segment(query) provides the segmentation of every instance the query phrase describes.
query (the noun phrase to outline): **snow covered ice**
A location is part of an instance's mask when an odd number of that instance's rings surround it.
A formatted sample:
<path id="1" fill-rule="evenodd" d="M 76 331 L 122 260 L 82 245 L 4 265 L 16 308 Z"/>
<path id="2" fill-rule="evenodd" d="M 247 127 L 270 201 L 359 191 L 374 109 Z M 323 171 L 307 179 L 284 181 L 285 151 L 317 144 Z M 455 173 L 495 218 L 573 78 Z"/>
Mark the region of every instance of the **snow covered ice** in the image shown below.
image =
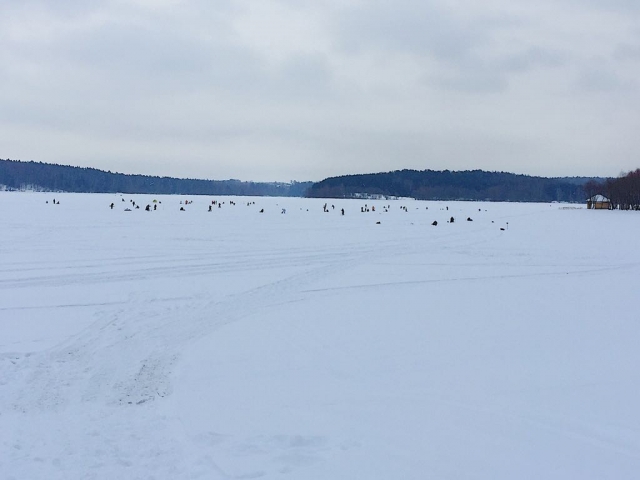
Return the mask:
<path id="1" fill-rule="evenodd" d="M 443 202 L 28 193 L 0 192 L 0 477 L 4 479 L 509 479 L 636 479 L 640 470 L 640 332 L 638 326 L 640 215 L 636 212 L 594 211 L 562 205 Z M 363 204 L 376 205 L 376 212 L 360 213 Z M 155 199 L 159 200 L 157 211 L 143 211 Z M 207 212 L 213 199 L 226 203 Z"/>

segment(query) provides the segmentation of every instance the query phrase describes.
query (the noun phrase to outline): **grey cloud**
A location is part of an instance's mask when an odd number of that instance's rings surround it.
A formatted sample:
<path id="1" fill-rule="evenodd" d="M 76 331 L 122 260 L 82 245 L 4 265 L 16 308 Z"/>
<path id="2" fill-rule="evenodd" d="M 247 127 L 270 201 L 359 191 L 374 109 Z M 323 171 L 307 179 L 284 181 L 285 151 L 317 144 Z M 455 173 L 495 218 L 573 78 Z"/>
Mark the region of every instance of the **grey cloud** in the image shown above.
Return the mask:
<path id="1" fill-rule="evenodd" d="M 613 54 L 613 58 L 617 60 L 624 61 L 640 61 L 640 45 L 635 44 L 623 44 L 618 46 L 615 50 Z"/>
<path id="2" fill-rule="evenodd" d="M 415 55 L 417 63 L 427 58 L 435 59 L 444 70 L 426 73 L 426 83 L 449 90 L 480 93 L 505 91 L 508 87 L 510 74 L 526 72 L 535 68 L 553 68 L 561 66 L 569 61 L 568 55 L 561 51 L 538 46 L 533 41 L 519 45 L 514 53 L 491 54 L 495 47 L 495 35 L 504 29 L 515 28 L 527 24 L 528 20 L 508 14 L 499 15 L 489 14 L 469 20 L 458 11 L 445 9 L 440 2 L 424 2 L 410 1 L 399 4 L 369 3 L 358 9 L 350 10 L 341 22 L 340 37 L 343 45 L 352 54 L 356 55 L 364 51 L 379 50 L 389 55 L 402 54 Z"/>
<path id="3" fill-rule="evenodd" d="M 551 50 L 536 46 L 533 46 L 518 53 L 507 56 L 497 62 L 497 67 L 508 71 L 519 72 L 527 71 L 532 68 L 539 67 L 553 68 L 565 65 L 568 61 L 568 55 L 558 50 Z"/>
<path id="4" fill-rule="evenodd" d="M 261 60 L 246 49 L 232 44 L 208 42 L 186 31 L 167 28 L 142 28 L 136 25 L 108 24 L 80 36 L 76 35 L 63 39 L 52 47 L 57 55 L 84 68 L 95 68 L 107 75 L 126 75 L 130 77 L 144 76 L 144 80 L 150 84 L 167 79 L 175 78 L 188 83 L 199 77 L 209 84 L 236 86 L 241 86 L 245 80 L 256 74 L 261 69 Z"/>
<path id="5" fill-rule="evenodd" d="M 332 88 L 333 79 L 331 70 L 325 57 L 321 54 L 310 54 L 304 55 L 300 54 L 292 57 L 285 62 L 283 66 L 279 68 L 277 73 L 272 80 L 272 92 L 278 92 L 278 96 L 285 96 L 290 99 L 292 98 L 325 101 L 333 95 Z"/>
<path id="6" fill-rule="evenodd" d="M 457 63 L 453 73 L 430 79 L 432 83 L 448 90 L 470 93 L 496 93 L 505 91 L 509 88 L 510 75 L 515 73 L 522 74 L 537 68 L 555 68 L 563 66 L 569 61 L 567 56 L 558 51 L 553 51 L 538 47 L 531 47 L 520 52 L 494 58 L 484 59 L 479 56 L 467 58 Z"/>
<path id="7" fill-rule="evenodd" d="M 638 86 L 636 80 L 629 80 L 625 79 L 618 74 L 612 65 L 604 59 L 593 59 L 590 64 L 585 66 L 579 71 L 575 84 L 580 89 L 592 92 L 606 92 L 611 93 L 616 92 L 618 93 L 636 91 Z"/>
<path id="8" fill-rule="evenodd" d="M 106 25 L 81 38 L 73 37 L 58 46 L 61 54 L 65 54 L 73 60 L 83 65 L 99 65 L 106 69 L 131 69 L 143 72 L 153 76 L 185 71 L 199 71 L 210 66 L 211 59 L 200 45 L 191 38 L 173 35 L 169 32 L 149 30 L 146 31 L 134 26 L 116 25 Z"/>
<path id="9" fill-rule="evenodd" d="M 528 74 L 537 69 L 552 69 L 562 67 L 570 63 L 568 57 L 557 52 L 532 47 L 521 52 L 493 58 L 483 58 L 479 56 L 469 57 L 449 65 L 449 72 L 427 77 L 426 81 L 430 84 L 448 90 L 479 94 L 504 92 L 508 90 L 514 74 L 522 75 Z"/>
<path id="10" fill-rule="evenodd" d="M 470 76 L 461 75 L 439 78 L 432 81 L 432 83 L 439 86 L 444 89 L 449 90 L 467 93 L 481 94 L 486 93 L 497 93 L 505 91 L 508 87 L 508 82 L 505 76 L 498 74 L 484 71 L 486 72 L 476 72 Z"/>
<path id="11" fill-rule="evenodd" d="M 59 17 L 73 18 L 94 11 L 107 3 L 103 1 L 88 2 L 81 0 L 56 0 L 54 3 L 46 0 L 4 0 L 0 11 L 23 11 L 30 12 L 34 14 L 44 14 Z"/>
<path id="12" fill-rule="evenodd" d="M 127 24 L 108 24 L 102 27 L 79 34 L 64 36 L 47 46 L 47 50 L 22 46 L 18 55 L 48 73 L 46 83 L 39 79 L 40 86 L 36 92 L 18 78 L 10 79 L 11 91 L 0 92 L 0 119 L 15 124 L 49 127 L 59 130 L 90 132 L 111 139 L 133 139 L 151 141 L 155 138 L 173 138 L 188 142 L 230 140 L 250 136 L 262 130 L 262 136 L 281 136 L 283 130 L 265 126 L 261 110 L 268 108 L 283 110 L 328 100 L 331 96 L 332 76 L 326 59 L 323 54 L 295 55 L 279 66 L 269 66 L 249 48 L 224 41 L 206 41 L 183 30 L 148 29 L 143 30 Z M 238 119 L 238 115 L 245 115 L 245 122 Z M 0 69 L 0 78 L 8 75 Z"/>
<path id="13" fill-rule="evenodd" d="M 616 12 L 626 14 L 640 14 L 640 3 L 636 0 L 568 0 L 568 3 L 578 8 L 582 8 L 589 7 L 604 11 Z"/>
<path id="14" fill-rule="evenodd" d="M 441 8 L 434 2 L 407 1 L 402 3 L 370 2 L 359 8 L 346 11 L 339 22 L 342 45 L 351 50 L 358 50 L 373 47 L 422 55 L 432 55 L 441 59 L 466 57 L 474 47 L 486 40 L 486 33 L 475 24 L 468 24 Z"/>

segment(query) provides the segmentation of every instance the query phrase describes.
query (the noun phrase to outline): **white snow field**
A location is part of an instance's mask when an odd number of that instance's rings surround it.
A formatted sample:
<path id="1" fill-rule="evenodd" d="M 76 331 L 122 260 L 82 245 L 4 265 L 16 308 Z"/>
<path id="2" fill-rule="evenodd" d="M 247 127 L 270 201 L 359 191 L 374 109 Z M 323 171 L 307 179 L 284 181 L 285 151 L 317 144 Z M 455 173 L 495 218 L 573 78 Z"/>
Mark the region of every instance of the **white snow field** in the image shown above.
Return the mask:
<path id="1" fill-rule="evenodd" d="M 5 479 L 469 479 L 640 479 L 640 212 L 594 211 L 558 204 L 533 204 L 118 195 L 0 192 L 0 478 Z M 207 212 L 212 199 L 226 204 Z M 143 211 L 156 198 L 158 211 Z M 133 199 L 141 208 L 126 212 Z M 360 213 L 365 203 L 376 212 Z"/>

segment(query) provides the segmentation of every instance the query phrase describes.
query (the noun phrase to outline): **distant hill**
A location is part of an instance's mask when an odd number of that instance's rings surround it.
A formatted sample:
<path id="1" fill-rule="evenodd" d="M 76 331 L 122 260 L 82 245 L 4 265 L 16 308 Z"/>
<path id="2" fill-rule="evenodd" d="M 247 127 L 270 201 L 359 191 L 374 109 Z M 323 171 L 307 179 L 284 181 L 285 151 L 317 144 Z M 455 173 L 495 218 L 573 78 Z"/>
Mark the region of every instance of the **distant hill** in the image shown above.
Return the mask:
<path id="1" fill-rule="evenodd" d="M 490 172 L 479 170 L 468 171 L 398 170 L 392 172 L 341 176 L 328 178 L 311 186 L 307 193 L 308 197 L 347 198 L 378 195 L 392 197 L 408 197 L 425 200 L 467 200 L 533 202 L 583 202 L 586 197 L 583 187 L 589 180 L 601 181 L 605 179 L 586 177 L 546 178 L 500 172 Z"/>
<path id="2" fill-rule="evenodd" d="M 235 195 L 258 196 L 303 196 L 313 182 L 271 183 L 247 182 L 236 180 L 214 180 L 188 179 L 116 173 L 95 169 L 43 163 L 30 161 L 4 160 L 0 159 L 0 188 L 11 190 L 31 190 L 97 193 L 179 194 L 190 195 Z"/>
<path id="3" fill-rule="evenodd" d="M 316 183 L 308 182 L 247 182 L 233 179 L 227 180 L 184 179 L 178 178 L 114 173 L 93 168 L 76 167 L 38 162 L 0 159 L 0 190 L 30 190 L 97 193 L 119 193 L 205 195 L 288 196 L 326 198 L 355 198 L 367 196 L 406 197 L 427 200 L 465 200 L 539 202 L 583 202 L 586 197 L 583 186 L 591 180 L 601 183 L 605 183 L 605 178 L 580 177 L 549 178 L 479 170 L 467 171 L 401 170 L 389 172 L 331 177 Z"/>

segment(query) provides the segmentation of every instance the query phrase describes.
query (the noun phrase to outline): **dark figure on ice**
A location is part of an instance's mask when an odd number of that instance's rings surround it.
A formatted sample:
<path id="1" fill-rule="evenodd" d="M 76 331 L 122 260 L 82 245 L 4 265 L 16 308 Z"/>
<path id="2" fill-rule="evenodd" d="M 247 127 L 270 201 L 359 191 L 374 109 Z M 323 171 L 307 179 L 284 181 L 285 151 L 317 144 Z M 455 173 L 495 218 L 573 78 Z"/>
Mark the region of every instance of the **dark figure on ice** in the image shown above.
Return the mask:
<path id="1" fill-rule="evenodd" d="M 341 211 L 341 215 L 344 216 L 345 212 L 344 208 L 342 208 Z"/>
<path id="2" fill-rule="evenodd" d="M 454 223 L 454 217 L 451 217 L 450 219 L 450 223 Z"/>
<path id="3" fill-rule="evenodd" d="M 471 222 L 472 221 L 473 221 L 470 216 L 469 218 L 468 216 L 467 221 Z"/>
<path id="4" fill-rule="evenodd" d="M 153 208 L 155 212 L 157 209 L 157 204 L 156 205 L 155 203 Z"/>
<path id="5" fill-rule="evenodd" d="M 149 204 L 147 204 L 145 208 L 146 211 L 151 211 L 151 208 Z"/>
<path id="6" fill-rule="evenodd" d="M 114 207 L 114 203 L 111 203 L 110 206 L 111 209 L 115 208 Z"/>
<path id="7" fill-rule="evenodd" d="M 435 226 L 437 226 L 438 222 L 437 224 L 437 221 L 435 221 L 430 225 Z"/>
<path id="8" fill-rule="evenodd" d="M 212 205 L 209 205 L 208 210 L 210 213 L 212 210 Z"/>

